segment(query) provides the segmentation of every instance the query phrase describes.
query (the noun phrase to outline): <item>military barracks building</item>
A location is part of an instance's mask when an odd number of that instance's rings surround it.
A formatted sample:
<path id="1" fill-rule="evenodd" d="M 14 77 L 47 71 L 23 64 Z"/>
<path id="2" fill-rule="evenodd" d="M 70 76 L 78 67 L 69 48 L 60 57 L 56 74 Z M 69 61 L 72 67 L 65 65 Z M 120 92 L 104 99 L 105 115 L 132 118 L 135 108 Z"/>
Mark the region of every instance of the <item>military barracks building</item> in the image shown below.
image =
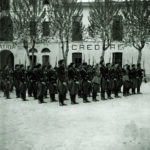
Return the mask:
<path id="1" fill-rule="evenodd" d="M 0 70 L 4 65 L 9 64 L 12 68 L 16 64 L 24 64 L 28 65 L 29 63 L 26 54 L 26 52 L 23 46 L 23 43 L 18 44 L 14 44 L 13 39 L 13 32 L 12 34 L 13 28 L 12 22 L 11 20 L 7 14 L 10 10 L 10 0 L 1 0 L 0 9 Z M 99 63 L 100 58 L 102 51 L 102 45 L 100 41 L 95 41 L 91 38 L 89 37 L 88 33 L 85 33 L 85 34 L 81 36 L 76 33 L 70 44 L 70 48 L 68 56 L 68 63 L 72 62 L 80 63 L 84 61 L 92 65 L 98 63 Z M 134 47 L 130 46 L 131 47 L 126 47 L 123 42 L 119 40 L 116 38 L 114 38 L 112 43 L 109 49 L 106 51 L 105 56 L 105 63 L 109 62 L 122 64 L 122 65 L 127 63 L 131 64 L 137 62 L 138 52 Z M 57 40 L 53 40 L 55 41 L 38 41 L 38 42 L 35 47 L 34 62 L 37 63 L 45 64 L 49 63 L 53 66 L 55 66 L 56 62 L 57 61 L 62 58 L 61 43 Z M 145 64 L 146 74 L 150 74 L 150 66 L 149 68 L 150 60 L 150 43 L 146 44 L 142 52 L 142 65 Z M 86 27 L 90 26 L 89 25 L 88 17 L 89 15 L 89 10 L 90 10 L 88 2 L 84 2 L 86 3 L 83 3 L 83 13 L 82 24 Z M 116 35 L 118 30 L 118 26 L 119 26 L 123 25 L 121 20 L 119 16 L 114 18 L 113 27 L 113 28 Z M 5 30 L 9 25 L 10 30 Z M 113 36 L 116 37 L 118 36 Z"/>

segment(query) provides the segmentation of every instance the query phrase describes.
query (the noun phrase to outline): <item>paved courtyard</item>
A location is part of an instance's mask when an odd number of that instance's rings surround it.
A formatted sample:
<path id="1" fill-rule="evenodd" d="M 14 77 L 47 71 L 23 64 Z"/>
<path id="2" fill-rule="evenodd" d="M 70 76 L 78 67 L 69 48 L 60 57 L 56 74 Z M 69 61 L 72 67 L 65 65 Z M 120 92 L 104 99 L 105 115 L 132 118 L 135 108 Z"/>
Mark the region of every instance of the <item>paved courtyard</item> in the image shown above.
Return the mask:
<path id="1" fill-rule="evenodd" d="M 49 98 L 46 99 L 47 103 L 43 104 L 38 104 L 38 102 L 32 99 L 26 102 L 21 101 L 21 99 L 15 99 L 15 95 L 11 95 L 12 99 L 8 100 L 4 99 L 2 93 L 0 93 L 0 150 L 115 150 L 150 150 L 150 83 L 144 84 L 143 82 L 142 89 L 143 94 L 139 95 L 133 95 L 125 98 L 125 97 L 120 98 L 106 101 L 92 102 L 88 104 L 84 104 L 81 99 L 76 100 L 81 103 L 78 105 L 71 105 L 69 100 L 65 102 L 69 105 L 67 106 L 61 107 L 56 103 L 50 103 Z"/>

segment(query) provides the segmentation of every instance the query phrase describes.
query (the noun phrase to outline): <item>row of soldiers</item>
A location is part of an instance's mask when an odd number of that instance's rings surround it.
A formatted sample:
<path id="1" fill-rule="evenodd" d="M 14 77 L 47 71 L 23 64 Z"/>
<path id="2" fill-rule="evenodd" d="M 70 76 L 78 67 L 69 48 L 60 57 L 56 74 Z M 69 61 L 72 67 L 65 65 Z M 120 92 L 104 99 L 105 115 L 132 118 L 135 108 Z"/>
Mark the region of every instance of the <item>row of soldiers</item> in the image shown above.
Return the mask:
<path id="1" fill-rule="evenodd" d="M 54 95 L 58 94 L 59 104 L 62 106 L 66 105 L 65 103 L 66 95 L 69 91 L 70 98 L 71 100 L 71 104 L 78 104 L 76 101 L 76 96 L 82 98 L 84 103 L 89 103 L 88 97 L 92 94 L 92 101 L 98 101 L 96 98 L 98 92 L 101 92 L 101 100 L 113 99 L 112 95 L 113 93 L 115 98 L 120 98 L 119 93 L 121 92 L 121 88 L 123 85 L 123 96 L 128 96 L 128 95 L 137 93 L 140 94 L 140 89 L 143 77 L 143 69 L 141 69 L 141 64 L 137 64 L 137 67 L 134 63 L 131 67 L 127 64 L 122 67 L 117 64 L 113 65 L 109 63 L 105 64 L 103 60 L 98 64 L 94 66 L 87 65 L 86 61 L 78 67 L 72 62 L 66 69 L 63 59 L 58 61 L 59 67 L 52 68 L 52 65 L 44 66 L 43 67 L 40 63 L 32 68 L 29 66 L 26 70 L 24 65 L 15 65 L 15 70 L 11 70 L 7 65 L 4 70 L 0 72 L 0 90 L 4 91 L 4 95 L 8 100 L 10 97 L 10 92 L 13 91 L 13 87 L 15 87 L 16 97 L 19 98 L 21 97 L 23 101 L 26 101 L 26 92 L 28 92 L 28 96 L 39 100 L 39 103 L 45 103 L 43 99 L 47 97 L 47 92 L 49 92 L 51 102 L 57 101 Z"/>

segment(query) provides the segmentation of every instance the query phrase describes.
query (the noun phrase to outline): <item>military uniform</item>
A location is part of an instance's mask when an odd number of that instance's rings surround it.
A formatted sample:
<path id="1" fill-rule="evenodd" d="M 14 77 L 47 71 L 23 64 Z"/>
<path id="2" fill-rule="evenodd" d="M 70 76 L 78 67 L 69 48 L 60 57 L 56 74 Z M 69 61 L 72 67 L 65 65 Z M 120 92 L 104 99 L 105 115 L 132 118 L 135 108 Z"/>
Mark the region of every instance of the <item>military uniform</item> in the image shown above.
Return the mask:
<path id="1" fill-rule="evenodd" d="M 26 72 L 23 65 L 21 65 L 20 74 L 20 95 L 23 101 L 26 101 L 26 96 L 27 84 L 26 79 L 27 81 L 26 76 Z"/>
<path id="2" fill-rule="evenodd" d="M 14 83 L 16 94 L 16 98 L 20 98 L 20 79 L 21 81 L 20 77 L 21 79 L 20 65 L 16 65 L 15 67 L 14 74 Z"/>
<path id="3" fill-rule="evenodd" d="M 135 90 L 137 86 L 136 72 L 137 72 L 134 64 L 133 63 L 131 71 L 131 75 L 132 89 L 132 94 L 135 94 Z"/>
<path id="4" fill-rule="evenodd" d="M 41 103 L 46 103 L 44 102 L 44 98 L 46 87 L 46 85 L 44 81 L 44 76 L 43 72 L 41 68 L 41 64 L 37 65 L 37 67 L 36 74 L 37 72 L 36 76 L 37 88 L 37 98 L 40 104 Z"/>
<path id="5" fill-rule="evenodd" d="M 137 71 L 136 75 L 137 81 L 137 94 L 141 94 L 140 88 L 142 83 L 143 75 L 143 69 L 141 69 L 141 65 L 139 63 L 137 66 Z"/>
<path id="6" fill-rule="evenodd" d="M 86 63 L 83 63 L 83 66 L 81 70 L 80 69 L 81 80 L 82 78 L 81 83 L 81 88 L 83 100 L 84 103 L 88 103 L 89 102 L 87 98 L 89 90 L 90 83 L 88 81 L 88 74 L 86 69 L 87 65 Z"/>
<path id="7" fill-rule="evenodd" d="M 96 71 L 98 70 L 96 69 L 99 69 L 99 67 L 96 67 L 94 73 L 92 81 L 92 97 L 93 101 L 98 101 L 96 98 L 98 91 L 99 93 L 100 81 L 100 73 Z"/>
<path id="8" fill-rule="evenodd" d="M 106 76 L 107 80 L 106 78 L 107 90 L 107 95 L 108 99 L 113 99 L 111 96 L 111 95 L 113 88 L 113 83 L 112 79 L 113 81 L 111 74 L 112 70 L 111 69 L 110 63 L 107 63 L 106 66 L 107 66 L 106 71 Z"/>
<path id="9" fill-rule="evenodd" d="M 56 71 L 49 66 L 47 72 L 47 77 L 48 81 L 47 86 L 49 91 L 50 97 L 51 102 L 56 102 L 55 95 L 57 92 L 56 81 L 57 83 L 57 75 Z"/>
<path id="10" fill-rule="evenodd" d="M 101 87 L 101 100 L 106 100 L 105 97 L 105 93 L 107 85 L 106 71 L 106 68 L 103 63 L 105 62 L 101 61 L 100 71 L 101 77 L 101 85 L 100 83 Z"/>
<path id="11" fill-rule="evenodd" d="M 68 84 L 68 88 L 70 95 L 71 100 L 71 104 L 77 104 L 76 100 L 76 96 L 78 92 L 78 87 L 77 78 L 76 73 L 77 75 L 76 69 L 71 66 L 75 65 L 72 63 L 71 62 L 70 68 L 68 70 L 68 80 L 69 78 Z"/>
<path id="12" fill-rule="evenodd" d="M 65 74 L 65 68 L 63 64 L 64 62 L 64 60 L 61 60 L 57 63 L 59 63 L 59 66 L 57 70 L 58 79 L 57 82 L 57 86 L 59 99 L 59 103 L 61 106 L 66 105 L 64 103 L 66 91 L 67 91 L 67 88 Z"/>

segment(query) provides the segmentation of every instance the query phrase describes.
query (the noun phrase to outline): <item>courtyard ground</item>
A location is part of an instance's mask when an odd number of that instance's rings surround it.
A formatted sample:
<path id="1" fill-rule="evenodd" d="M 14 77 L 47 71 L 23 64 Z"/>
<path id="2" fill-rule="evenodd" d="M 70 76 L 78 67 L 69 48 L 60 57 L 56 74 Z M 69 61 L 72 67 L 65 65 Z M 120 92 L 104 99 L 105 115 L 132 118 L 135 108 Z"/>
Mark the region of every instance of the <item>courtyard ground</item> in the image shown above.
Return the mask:
<path id="1" fill-rule="evenodd" d="M 81 99 L 76 100 L 81 103 L 77 105 L 71 105 L 69 100 L 65 102 L 69 105 L 67 106 L 61 107 L 56 103 L 50 103 L 48 98 L 46 99 L 47 103 L 43 104 L 38 104 L 38 102 L 32 99 L 26 102 L 21 101 L 21 99 L 15 99 L 15 95 L 11 95 L 12 99 L 7 100 L 2 97 L 4 95 L 0 92 L 0 150 L 150 150 L 150 83 L 144 84 L 143 82 L 142 89 L 143 94 L 139 95 L 134 95 L 106 101 L 93 102 L 86 104 L 82 103 Z"/>

